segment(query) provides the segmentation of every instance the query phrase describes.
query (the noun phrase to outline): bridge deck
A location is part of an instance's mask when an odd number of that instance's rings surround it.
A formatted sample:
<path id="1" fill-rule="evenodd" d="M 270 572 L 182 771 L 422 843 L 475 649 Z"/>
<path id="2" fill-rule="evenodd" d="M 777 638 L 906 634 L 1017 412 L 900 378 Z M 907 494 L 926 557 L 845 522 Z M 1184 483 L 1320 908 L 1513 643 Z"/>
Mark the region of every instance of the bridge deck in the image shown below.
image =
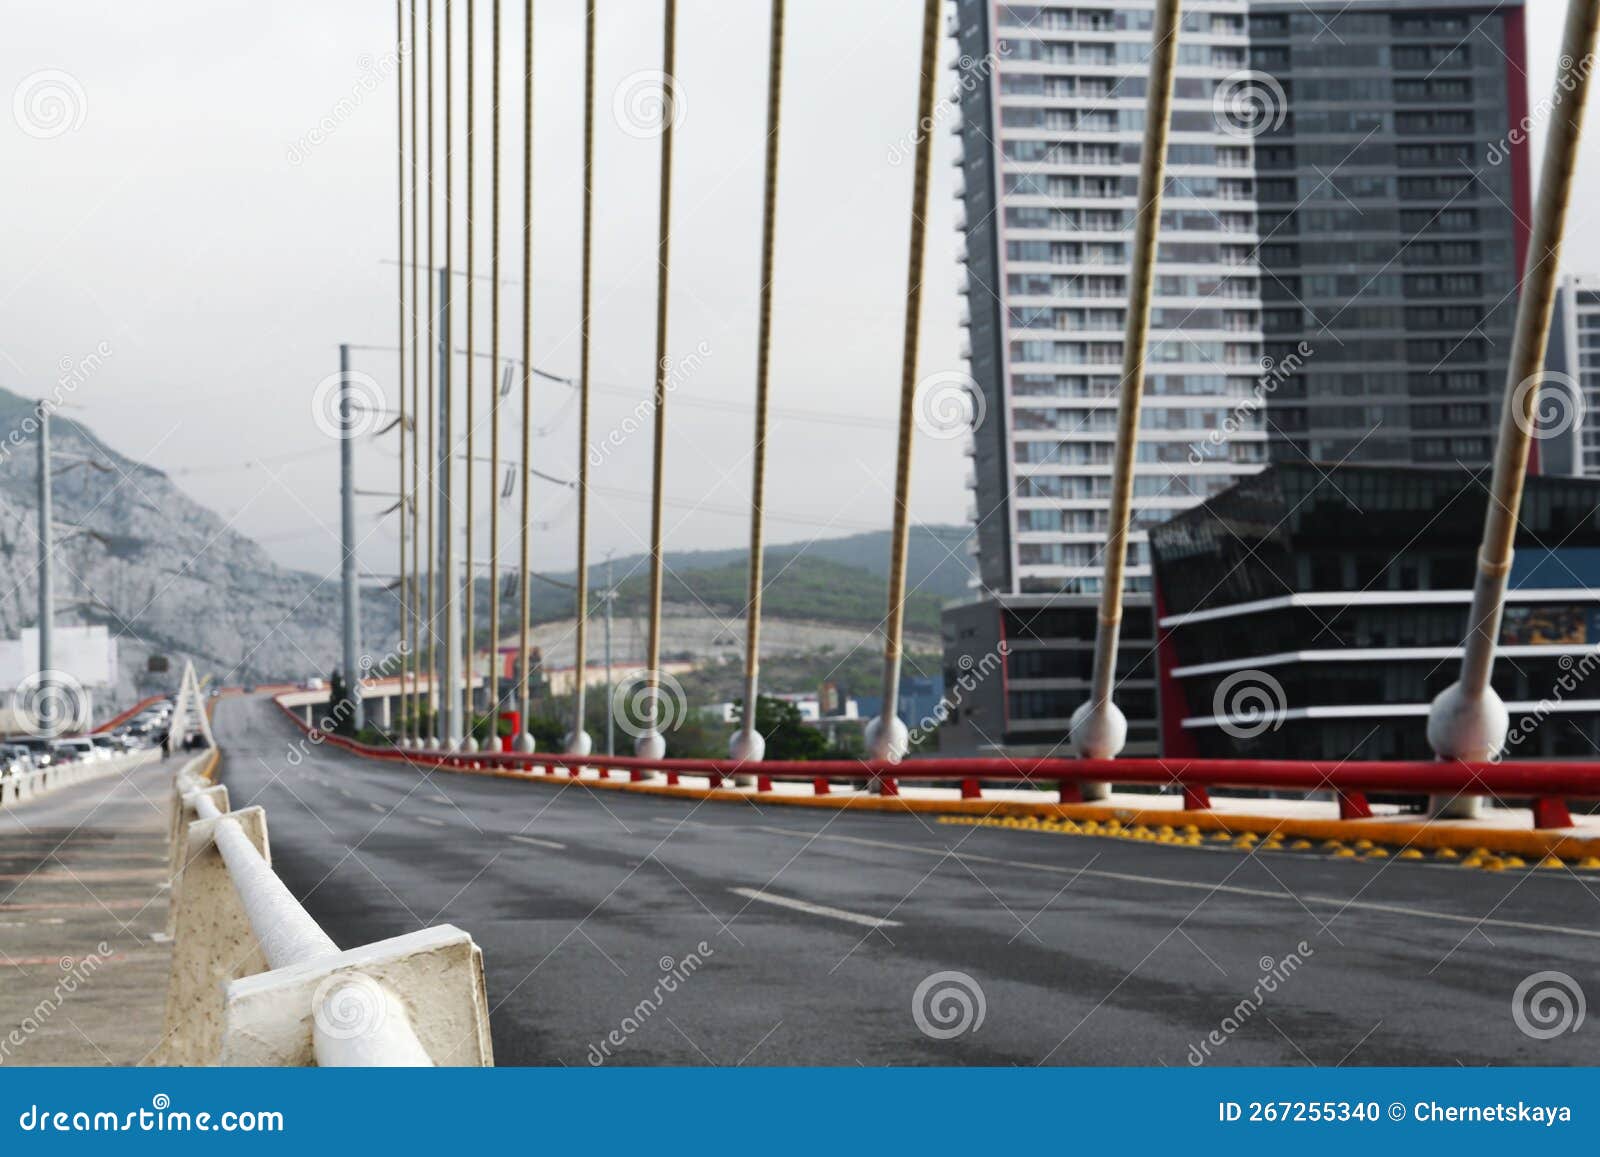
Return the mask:
<path id="1" fill-rule="evenodd" d="M 167 909 L 167 833 L 171 764 L 153 761 L 128 773 L 83 783 L 0 811 L 0 1065 L 124 1065 L 141 1063 L 160 1037 L 170 953 L 162 935 Z"/>

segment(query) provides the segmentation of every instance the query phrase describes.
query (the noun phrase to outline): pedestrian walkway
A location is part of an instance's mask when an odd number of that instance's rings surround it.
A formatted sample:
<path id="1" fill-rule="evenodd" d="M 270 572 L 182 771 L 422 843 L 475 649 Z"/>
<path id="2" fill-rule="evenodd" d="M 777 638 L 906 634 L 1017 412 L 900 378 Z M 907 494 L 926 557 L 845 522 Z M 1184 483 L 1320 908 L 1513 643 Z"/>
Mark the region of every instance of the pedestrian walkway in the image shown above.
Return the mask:
<path id="1" fill-rule="evenodd" d="M 0 810 L 0 1068 L 9 1065 L 127 1065 L 140 1063 L 160 1038 L 170 959 L 164 932 L 167 909 L 167 837 L 172 762 L 155 760 L 130 772 L 74 786 Z"/>

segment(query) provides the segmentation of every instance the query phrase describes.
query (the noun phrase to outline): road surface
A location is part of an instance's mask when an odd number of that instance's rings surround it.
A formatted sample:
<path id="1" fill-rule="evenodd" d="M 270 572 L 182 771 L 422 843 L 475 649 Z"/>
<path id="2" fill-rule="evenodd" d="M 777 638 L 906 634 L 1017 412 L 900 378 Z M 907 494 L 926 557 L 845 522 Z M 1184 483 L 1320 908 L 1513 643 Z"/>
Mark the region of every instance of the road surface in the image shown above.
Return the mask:
<path id="1" fill-rule="evenodd" d="M 215 718 L 234 806 L 266 805 L 275 868 L 337 942 L 347 947 L 446 922 L 468 930 L 484 951 L 497 1064 L 536 1064 L 1433 1065 L 1594 1063 L 1594 1026 L 1538 1040 L 1539 1016 L 1514 1015 L 1513 994 L 1531 974 L 1554 971 L 1594 990 L 1600 941 L 1600 881 L 1560 871 L 1490 873 L 1430 863 L 1339 861 L 1319 855 L 1172 847 L 1101 838 L 941 825 L 929 817 L 842 813 L 790 807 L 680 801 L 583 787 L 419 771 L 311 745 L 267 699 L 225 701 Z M 1533 980 L 1530 993 L 1568 980 Z"/>

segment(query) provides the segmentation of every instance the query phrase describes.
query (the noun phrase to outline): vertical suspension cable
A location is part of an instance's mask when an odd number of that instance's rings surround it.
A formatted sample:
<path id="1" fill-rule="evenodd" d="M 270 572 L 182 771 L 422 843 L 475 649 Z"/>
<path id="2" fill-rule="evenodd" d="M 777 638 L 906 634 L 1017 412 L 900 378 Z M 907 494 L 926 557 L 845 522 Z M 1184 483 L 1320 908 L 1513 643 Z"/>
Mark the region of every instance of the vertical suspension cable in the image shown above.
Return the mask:
<path id="1" fill-rule="evenodd" d="M 474 85 L 474 12 L 477 0 L 467 0 L 465 72 L 466 92 L 466 296 L 465 305 L 466 327 L 465 402 L 465 536 L 464 543 L 465 595 L 464 657 L 463 728 L 467 750 L 477 749 L 474 734 L 475 603 L 476 567 L 473 551 L 474 484 L 474 410 L 473 401 L 475 356 L 474 299 Z"/>
<path id="2" fill-rule="evenodd" d="M 441 380 L 438 481 L 440 489 L 439 556 L 441 613 L 442 617 L 441 641 L 443 678 L 441 742 L 448 749 L 455 749 L 459 731 L 456 638 L 457 570 L 455 560 L 454 505 L 454 367 L 453 296 L 455 268 L 453 258 L 454 175 L 453 88 L 453 0 L 444 0 L 443 112 L 444 124 L 444 185 L 442 193 L 445 260 L 441 286 Z"/>
<path id="3" fill-rule="evenodd" d="M 731 741 L 730 758 L 742 760 L 761 760 L 766 744 L 756 726 L 759 682 L 759 653 L 763 589 L 764 505 L 772 316 L 772 288 L 774 275 L 784 14 L 784 0 L 772 0 L 769 58 L 768 106 L 755 411 L 752 453 L 752 491 L 749 554 L 749 581 L 747 603 L 746 675 L 742 725 Z"/>
<path id="4" fill-rule="evenodd" d="M 434 270 L 435 255 L 434 242 L 435 193 L 434 186 L 434 0 L 427 0 L 427 154 L 426 177 L 427 201 L 427 273 L 428 301 L 425 356 L 427 367 L 427 421 L 426 488 L 427 522 L 426 556 L 427 560 L 426 641 L 428 656 L 428 683 L 427 714 L 429 746 L 436 746 L 438 738 L 438 707 L 440 700 L 437 608 L 436 489 L 436 431 L 435 332 L 438 322 Z"/>
<path id="5" fill-rule="evenodd" d="M 577 540 L 574 721 L 568 747 L 575 754 L 587 754 L 593 745 L 586 729 L 588 590 L 588 500 L 592 268 L 593 170 L 596 0 L 586 2 L 583 158 L 582 255 L 581 283 L 580 370 L 578 413 Z"/>
<path id="6" fill-rule="evenodd" d="M 491 751 L 500 751 L 498 728 L 500 707 L 499 661 L 500 603 L 498 568 L 500 547 L 499 496 L 500 459 L 500 392 L 498 383 L 500 362 L 500 217 L 501 131 L 500 92 L 501 0 L 494 0 L 492 12 L 492 45 L 491 90 L 492 112 L 491 150 L 491 391 L 490 408 L 491 464 L 489 590 L 489 641 L 490 657 L 488 678 L 489 744 Z"/>
<path id="7" fill-rule="evenodd" d="M 406 196 L 405 99 L 405 65 L 406 53 L 404 0 L 396 0 L 397 88 L 397 187 L 398 273 L 398 326 L 399 368 L 398 379 L 399 417 L 398 490 L 400 501 L 396 509 L 399 520 L 398 604 L 397 609 L 398 631 L 400 722 L 392 731 L 402 730 L 405 714 L 405 692 L 408 651 L 408 607 L 406 573 L 406 549 L 407 545 L 406 462 L 407 409 L 405 389 L 406 311 L 406 254 L 405 231 Z"/>
<path id="8" fill-rule="evenodd" d="M 906 750 L 906 729 L 898 718 L 898 688 L 901 667 L 909 521 L 909 498 L 923 272 L 932 146 L 935 78 L 940 26 L 940 0 L 925 0 L 921 51 L 917 130 L 904 332 L 896 469 L 894 519 L 891 546 L 883 683 L 883 704 L 879 717 L 869 724 L 868 754 L 877 759 L 899 759 Z"/>
<path id="9" fill-rule="evenodd" d="M 1120 753 L 1126 740 L 1126 719 L 1113 700 L 1123 609 L 1126 562 L 1131 528 L 1132 498 L 1144 384 L 1152 295 L 1156 273 L 1161 211 L 1181 17 L 1181 0 L 1157 0 L 1155 13 L 1126 322 L 1114 462 L 1108 516 L 1108 525 L 1090 696 L 1073 714 L 1070 737 L 1079 757 L 1110 758 Z M 1085 798 L 1104 798 L 1110 791 L 1105 784 L 1084 784 L 1079 787 Z"/>
<path id="10" fill-rule="evenodd" d="M 1488 760 L 1497 757 L 1508 731 L 1509 717 L 1491 682 L 1532 437 L 1539 424 L 1538 406 L 1568 210 L 1573 188 L 1600 16 L 1600 0 L 1570 0 L 1532 228 L 1521 284 L 1488 503 L 1459 678 L 1431 703 L 1426 735 L 1435 754 L 1445 758 Z M 1477 797 L 1457 797 L 1442 810 L 1453 816 L 1476 814 Z"/>
<path id="11" fill-rule="evenodd" d="M 533 741 L 529 731 L 530 681 L 529 675 L 530 561 L 531 395 L 532 364 L 531 359 L 533 195 L 532 179 L 533 155 L 533 0 L 525 0 L 524 68 L 523 212 L 522 263 L 523 292 L 521 352 L 522 356 L 520 472 L 521 476 L 519 590 L 520 609 L 518 667 L 520 727 L 515 749 L 525 752 L 533 751 Z"/>
<path id="12" fill-rule="evenodd" d="M 665 754 L 665 741 L 659 730 L 659 666 L 663 573 L 663 494 L 668 360 L 668 332 L 673 124 L 675 117 L 675 42 L 676 0 L 665 0 L 663 49 L 662 136 L 658 232 L 658 287 L 655 373 L 653 398 L 654 420 L 650 548 L 650 616 L 648 630 L 644 701 L 648 715 L 648 729 L 636 740 L 636 753 L 657 759 Z"/>
<path id="13" fill-rule="evenodd" d="M 417 43 L 417 0 L 410 0 L 410 44 L 412 51 L 411 92 L 410 206 L 411 210 L 411 316 L 410 339 L 412 400 L 411 485 L 407 512 L 411 521 L 411 558 L 410 625 L 412 646 L 410 707 L 406 733 L 413 742 L 421 741 L 420 667 L 423 650 L 420 635 L 420 515 L 419 470 L 420 462 L 418 421 L 420 396 L 418 354 L 419 221 L 418 190 L 418 107 L 419 76 L 415 55 Z"/>

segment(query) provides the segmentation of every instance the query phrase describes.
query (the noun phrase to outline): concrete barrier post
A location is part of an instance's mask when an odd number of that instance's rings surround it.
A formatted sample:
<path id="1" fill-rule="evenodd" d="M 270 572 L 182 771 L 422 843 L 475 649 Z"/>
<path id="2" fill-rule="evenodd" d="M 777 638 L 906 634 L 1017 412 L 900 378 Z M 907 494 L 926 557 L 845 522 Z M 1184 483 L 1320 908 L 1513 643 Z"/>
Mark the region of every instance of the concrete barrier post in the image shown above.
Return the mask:
<path id="1" fill-rule="evenodd" d="M 220 1064 L 241 1066 L 376 1065 L 490 1066 L 493 1062 L 481 951 L 461 929 L 446 924 L 325 957 L 235 980 L 225 986 Z"/>
<path id="2" fill-rule="evenodd" d="M 186 833 L 190 825 L 199 819 L 198 803 L 201 798 L 209 799 L 220 813 L 227 814 L 230 810 L 228 789 L 223 785 L 216 785 L 186 792 L 180 787 L 174 789 L 174 800 L 169 823 L 169 876 L 176 887 L 176 879 L 182 868 L 181 856 L 187 847 Z"/>
<path id="3" fill-rule="evenodd" d="M 196 820 L 188 825 L 181 870 L 174 880 L 170 898 L 174 939 L 160 1063 L 166 1065 L 204 1065 L 216 1063 L 221 1050 L 224 984 L 265 970 L 269 967 L 213 835 L 219 824 L 236 822 L 264 859 L 270 861 L 264 809 L 253 806 L 215 819 Z"/>

